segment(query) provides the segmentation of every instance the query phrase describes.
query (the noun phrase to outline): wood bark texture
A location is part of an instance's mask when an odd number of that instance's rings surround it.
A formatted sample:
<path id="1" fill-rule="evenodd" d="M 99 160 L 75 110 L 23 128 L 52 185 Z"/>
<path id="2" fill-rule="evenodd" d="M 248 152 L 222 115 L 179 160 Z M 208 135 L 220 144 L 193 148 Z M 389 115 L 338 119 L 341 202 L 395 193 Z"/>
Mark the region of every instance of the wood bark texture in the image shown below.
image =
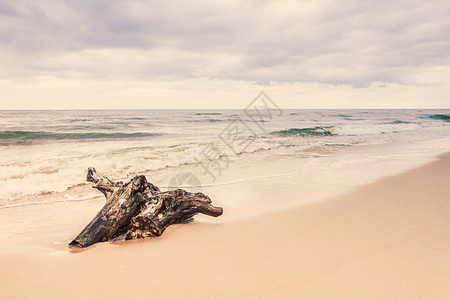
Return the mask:
<path id="1" fill-rule="evenodd" d="M 95 183 L 94 187 L 104 194 L 107 202 L 94 218 L 75 239 L 68 246 L 82 248 L 90 246 L 96 243 L 124 239 L 134 239 L 160 236 L 169 225 L 190 222 L 195 214 L 200 213 L 215 217 L 222 215 L 224 209 L 212 205 L 211 199 L 202 193 L 190 193 L 181 189 L 171 191 L 161 192 L 159 188 L 146 180 L 146 176 L 140 175 L 135 177 L 126 183 L 112 181 L 93 168 L 88 168 L 87 181 Z"/>

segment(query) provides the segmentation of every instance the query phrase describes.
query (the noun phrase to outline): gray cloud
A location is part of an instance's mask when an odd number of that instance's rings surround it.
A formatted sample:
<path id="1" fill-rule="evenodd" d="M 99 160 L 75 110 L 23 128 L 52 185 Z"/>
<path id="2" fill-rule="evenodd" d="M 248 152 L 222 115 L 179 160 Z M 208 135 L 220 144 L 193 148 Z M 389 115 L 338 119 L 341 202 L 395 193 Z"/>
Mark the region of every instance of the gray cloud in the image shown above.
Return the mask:
<path id="1" fill-rule="evenodd" d="M 436 66 L 449 66 L 450 40 L 449 1 L 429 1 L 401 0 L 361 1 L 355 0 L 333 1 L 205 1 L 188 0 L 181 3 L 173 0 L 163 1 L 53 1 L 47 0 L 36 2 L 21 0 L 7 1 L 0 3 L 0 78 L 12 79 L 45 76 L 108 79 L 112 78 L 144 80 L 158 78 L 183 79 L 195 77 L 222 78 L 264 83 L 300 81 L 350 85 L 364 87 L 376 82 L 390 82 L 402 84 L 422 84 L 416 81 L 412 82 L 410 74 Z"/>

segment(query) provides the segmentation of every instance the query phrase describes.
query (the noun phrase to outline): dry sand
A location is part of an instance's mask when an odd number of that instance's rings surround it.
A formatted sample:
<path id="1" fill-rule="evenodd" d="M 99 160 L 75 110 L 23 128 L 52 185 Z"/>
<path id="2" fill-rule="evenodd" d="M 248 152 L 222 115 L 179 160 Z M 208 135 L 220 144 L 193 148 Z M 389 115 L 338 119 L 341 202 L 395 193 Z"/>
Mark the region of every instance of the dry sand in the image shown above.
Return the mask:
<path id="1" fill-rule="evenodd" d="M 82 299 L 86 298 L 107 299 L 191 298 L 202 299 L 220 298 L 229 299 L 241 298 L 300 299 L 450 299 L 450 155 L 446 154 L 436 161 L 422 167 L 366 185 L 324 202 L 307 205 L 242 221 L 210 224 L 199 222 L 169 227 L 163 237 L 138 241 L 100 244 L 78 253 L 60 252 L 0 254 L 0 299 Z M 279 197 L 302 197 L 301 189 L 294 191 L 295 185 L 286 191 L 280 190 Z M 260 180 L 261 187 L 268 183 Z"/>

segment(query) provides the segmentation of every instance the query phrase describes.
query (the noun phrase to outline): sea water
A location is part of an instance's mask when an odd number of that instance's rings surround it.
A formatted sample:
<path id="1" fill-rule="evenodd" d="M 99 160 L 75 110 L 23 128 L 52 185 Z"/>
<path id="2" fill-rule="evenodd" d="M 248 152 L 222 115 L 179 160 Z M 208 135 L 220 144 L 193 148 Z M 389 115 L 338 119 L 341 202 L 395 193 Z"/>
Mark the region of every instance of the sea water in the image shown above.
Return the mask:
<path id="1" fill-rule="evenodd" d="M 124 181 L 137 174 L 146 174 L 159 170 L 190 165 L 197 165 L 199 174 L 208 171 L 214 176 L 215 169 L 206 170 L 204 165 L 212 165 L 211 162 L 224 162 L 261 157 L 266 160 L 281 157 L 295 157 L 309 159 L 333 155 L 337 149 L 353 148 L 368 145 L 380 145 L 392 143 L 424 141 L 450 137 L 450 110 L 285 110 L 259 114 L 241 110 L 91 110 L 55 111 L 44 110 L 40 111 L 0 111 L 0 207 L 18 206 L 41 201 L 55 201 L 55 197 L 42 197 L 46 195 L 60 195 L 59 200 L 72 201 L 88 199 L 96 194 L 64 197 L 65 193 L 85 183 L 86 168 L 93 166 L 111 178 Z M 450 149 L 438 149 L 445 152 Z"/>

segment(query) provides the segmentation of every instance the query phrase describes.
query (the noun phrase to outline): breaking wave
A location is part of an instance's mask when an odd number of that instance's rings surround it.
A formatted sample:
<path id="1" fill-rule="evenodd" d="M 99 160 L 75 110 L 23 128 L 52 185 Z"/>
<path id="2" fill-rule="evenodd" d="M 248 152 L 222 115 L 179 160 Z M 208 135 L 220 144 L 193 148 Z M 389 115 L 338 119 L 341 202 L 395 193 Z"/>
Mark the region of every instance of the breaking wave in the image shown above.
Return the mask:
<path id="1" fill-rule="evenodd" d="M 436 114 L 428 116 L 428 118 L 437 120 L 441 120 L 445 121 L 450 122 L 450 115 L 440 114 Z"/>
<path id="2" fill-rule="evenodd" d="M 309 128 L 292 128 L 284 130 L 271 132 L 271 134 L 279 135 L 284 136 L 331 136 L 336 135 L 329 130 L 333 128 L 333 126 L 325 126 L 327 127 L 315 126 L 317 127 Z"/>
<path id="3" fill-rule="evenodd" d="M 222 113 L 197 113 L 194 115 L 222 115 Z"/>
<path id="4" fill-rule="evenodd" d="M 399 120 L 396 120 L 391 123 L 393 124 L 411 124 L 412 122 L 403 121 Z"/>
<path id="5" fill-rule="evenodd" d="M 159 136 L 162 134 L 156 133 L 147 133 L 143 132 L 129 133 L 116 132 L 112 133 L 102 133 L 98 132 L 80 133 L 59 133 L 55 132 L 35 131 L 0 131 L 0 140 L 9 140 L 19 142 L 19 141 L 40 140 L 77 140 L 100 139 L 128 139 L 133 138 L 148 137 Z"/>

